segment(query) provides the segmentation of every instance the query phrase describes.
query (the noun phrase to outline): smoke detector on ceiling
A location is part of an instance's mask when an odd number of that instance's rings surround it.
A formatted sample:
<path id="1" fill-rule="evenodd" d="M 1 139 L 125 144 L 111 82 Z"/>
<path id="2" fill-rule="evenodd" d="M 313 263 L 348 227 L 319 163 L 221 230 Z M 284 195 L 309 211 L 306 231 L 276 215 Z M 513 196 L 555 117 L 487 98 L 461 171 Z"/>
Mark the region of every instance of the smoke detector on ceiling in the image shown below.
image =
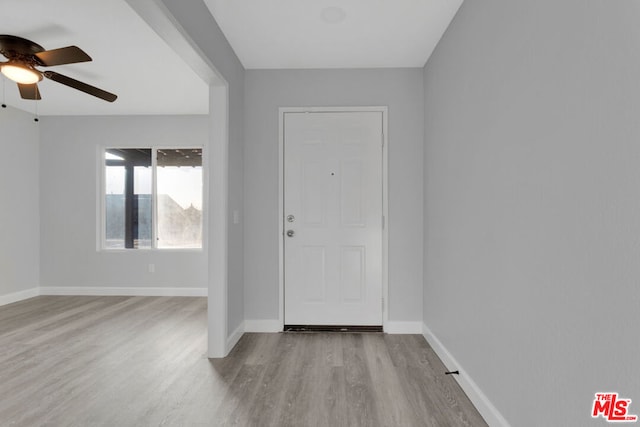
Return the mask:
<path id="1" fill-rule="evenodd" d="M 346 13 L 343 8 L 335 7 L 327 7 L 322 10 L 321 15 L 324 22 L 332 24 L 340 23 L 344 21 L 346 17 Z"/>

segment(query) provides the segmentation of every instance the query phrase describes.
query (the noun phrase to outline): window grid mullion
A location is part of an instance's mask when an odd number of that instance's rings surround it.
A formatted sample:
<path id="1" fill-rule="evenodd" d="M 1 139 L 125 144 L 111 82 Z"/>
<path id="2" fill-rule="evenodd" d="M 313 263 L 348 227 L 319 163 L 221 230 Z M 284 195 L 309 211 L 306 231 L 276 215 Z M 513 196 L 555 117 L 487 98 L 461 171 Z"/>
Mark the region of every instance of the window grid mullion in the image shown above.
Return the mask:
<path id="1" fill-rule="evenodd" d="M 152 249 L 158 249 L 158 208 L 157 185 L 157 147 L 152 147 L 152 197 L 151 195 L 152 203 L 152 225 L 151 229 L 152 235 Z"/>

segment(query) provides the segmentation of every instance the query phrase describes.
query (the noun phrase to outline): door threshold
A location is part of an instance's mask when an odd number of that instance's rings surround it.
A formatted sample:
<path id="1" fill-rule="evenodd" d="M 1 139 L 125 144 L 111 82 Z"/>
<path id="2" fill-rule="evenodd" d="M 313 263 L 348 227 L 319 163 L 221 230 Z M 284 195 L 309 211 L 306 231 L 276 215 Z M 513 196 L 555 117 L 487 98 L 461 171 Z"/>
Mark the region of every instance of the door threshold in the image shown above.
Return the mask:
<path id="1" fill-rule="evenodd" d="M 283 332 L 383 332 L 382 326 L 351 325 L 284 325 Z"/>

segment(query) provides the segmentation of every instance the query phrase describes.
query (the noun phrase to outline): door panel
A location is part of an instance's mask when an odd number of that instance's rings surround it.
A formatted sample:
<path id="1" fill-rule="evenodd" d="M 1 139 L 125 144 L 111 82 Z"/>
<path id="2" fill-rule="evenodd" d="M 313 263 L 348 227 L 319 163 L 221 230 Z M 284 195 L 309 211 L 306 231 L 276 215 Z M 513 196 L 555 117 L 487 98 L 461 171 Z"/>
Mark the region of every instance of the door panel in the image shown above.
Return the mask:
<path id="1" fill-rule="evenodd" d="M 326 271 L 325 252 L 326 248 L 322 247 L 306 246 L 302 248 L 302 266 L 301 277 L 304 285 L 303 301 L 307 303 L 321 303 L 325 302 L 326 286 Z"/>
<path id="2" fill-rule="evenodd" d="M 302 166 L 302 171 L 301 175 L 303 180 L 302 184 L 301 205 L 304 224 L 310 226 L 322 227 L 326 226 L 327 190 L 325 183 L 316 179 L 327 167 L 324 161 L 312 160 L 305 160 Z"/>
<path id="3" fill-rule="evenodd" d="M 343 303 L 361 303 L 366 302 L 365 275 L 365 261 L 366 257 L 365 248 L 361 246 L 359 247 L 342 247 L 340 257 L 340 288 Z"/>
<path id="4" fill-rule="evenodd" d="M 326 325 L 382 325 L 382 112 L 323 112 L 319 113 L 284 113 L 284 236 L 285 324 Z"/>
<path id="5" fill-rule="evenodd" d="M 362 195 L 363 191 L 362 184 L 363 167 L 361 159 L 350 159 L 342 161 L 340 178 L 341 182 L 340 194 L 341 224 L 344 227 L 365 227 L 363 215 L 363 199 Z"/>

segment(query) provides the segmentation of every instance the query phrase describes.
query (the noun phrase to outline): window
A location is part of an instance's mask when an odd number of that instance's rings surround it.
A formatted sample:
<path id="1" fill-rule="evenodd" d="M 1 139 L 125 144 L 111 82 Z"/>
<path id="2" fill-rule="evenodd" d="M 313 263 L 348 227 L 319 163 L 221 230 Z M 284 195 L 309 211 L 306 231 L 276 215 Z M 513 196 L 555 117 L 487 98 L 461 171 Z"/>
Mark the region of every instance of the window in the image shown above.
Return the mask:
<path id="1" fill-rule="evenodd" d="M 104 161 L 104 237 L 103 248 L 108 249 L 177 249 L 202 248 L 203 196 L 202 148 L 110 148 L 105 150 Z"/>

